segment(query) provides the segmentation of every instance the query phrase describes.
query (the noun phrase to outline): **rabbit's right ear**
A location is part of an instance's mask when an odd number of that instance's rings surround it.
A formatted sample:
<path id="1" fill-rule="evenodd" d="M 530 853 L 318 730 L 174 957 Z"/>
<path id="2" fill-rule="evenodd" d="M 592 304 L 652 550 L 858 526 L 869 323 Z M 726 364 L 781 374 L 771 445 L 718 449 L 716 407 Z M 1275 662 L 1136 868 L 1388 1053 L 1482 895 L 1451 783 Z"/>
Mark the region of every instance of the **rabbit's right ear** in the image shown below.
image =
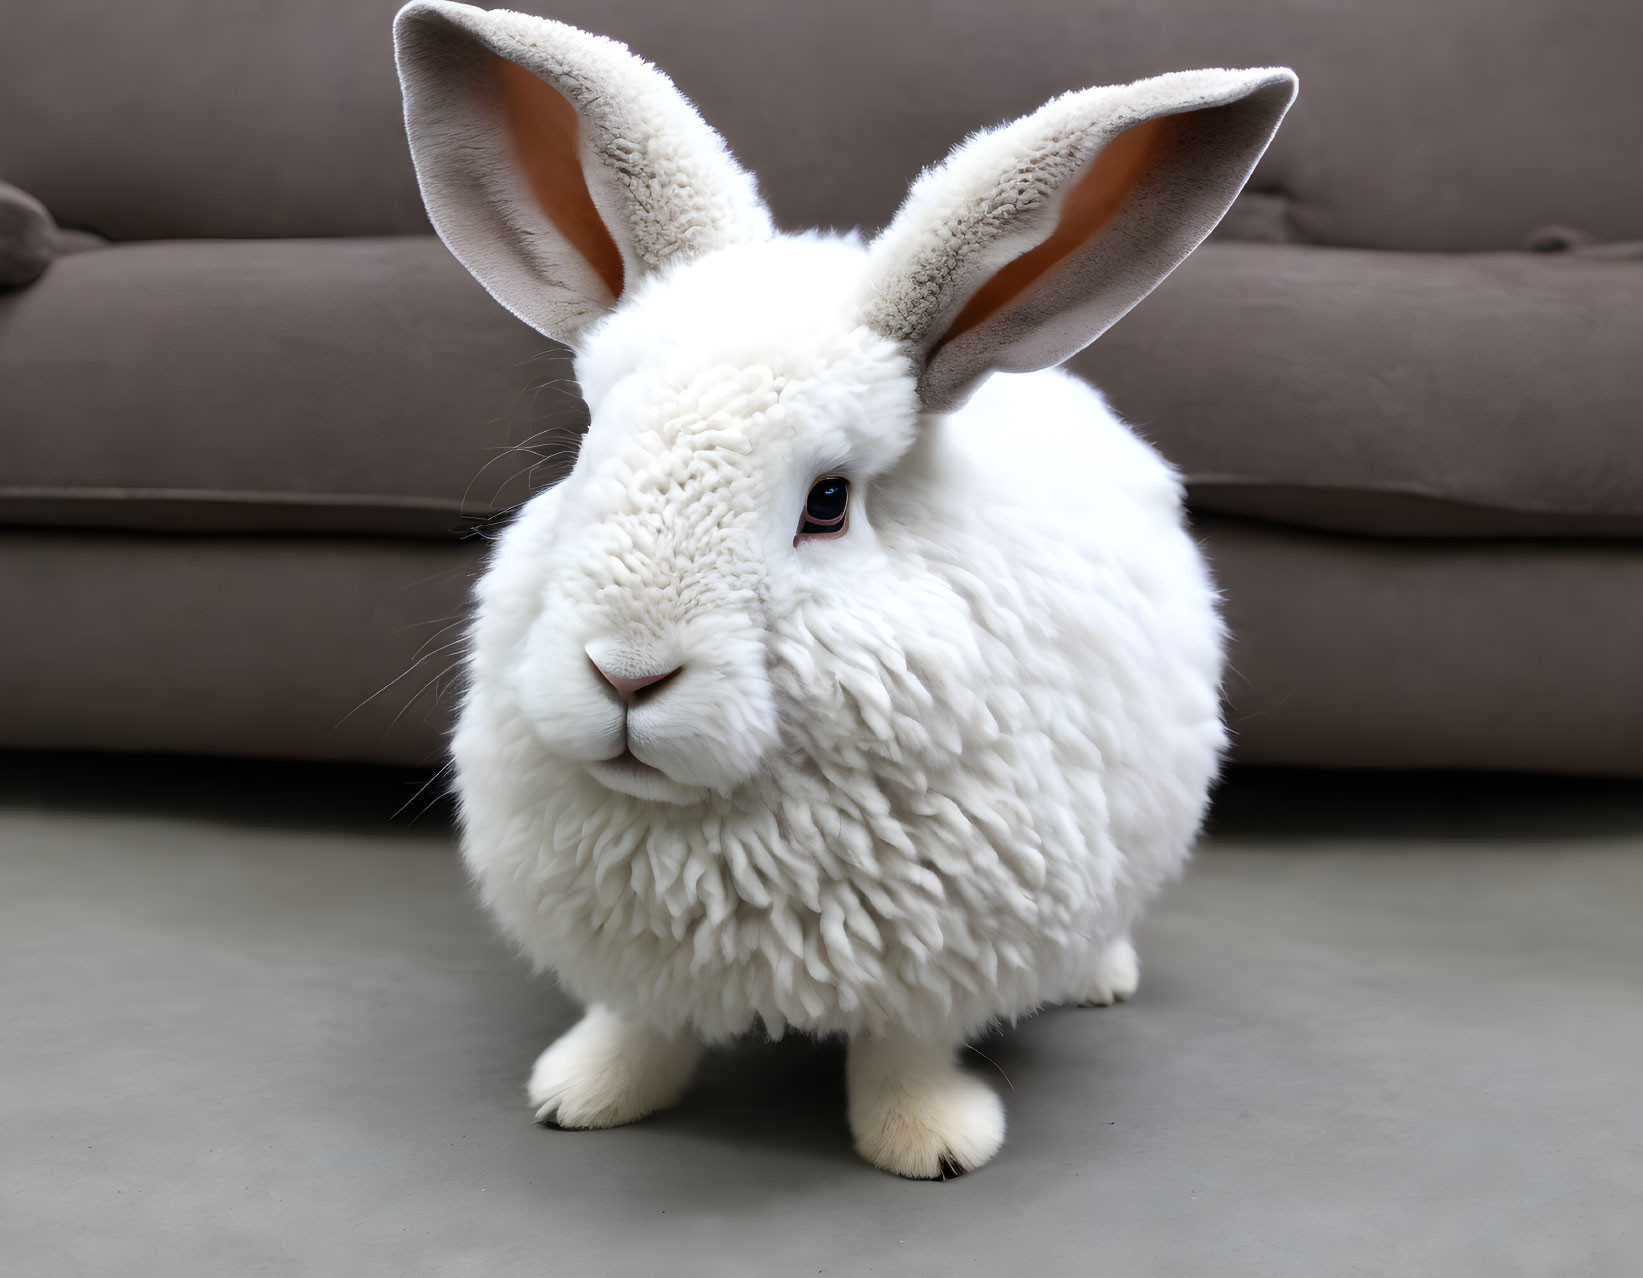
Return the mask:
<path id="1" fill-rule="evenodd" d="M 768 238 L 772 225 L 752 179 L 731 157 L 720 138 L 662 73 L 614 41 L 550 20 L 435 0 L 413 0 L 396 16 L 394 34 L 410 146 L 428 215 L 447 246 L 499 302 L 537 330 L 573 346 L 640 278 L 729 243 Z"/>
<path id="2" fill-rule="evenodd" d="M 1175 268 L 1215 227 L 1243 186 L 1296 94 L 1296 77 L 1286 68 L 1179 72 L 1129 84 L 1068 93 L 1018 121 L 972 138 L 918 180 L 894 220 L 871 247 L 864 308 L 868 326 L 904 344 L 917 368 L 919 398 L 926 412 L 956 409 L 991 371 L 1031 371 L 1056 365 L 1094 340 Z"/>

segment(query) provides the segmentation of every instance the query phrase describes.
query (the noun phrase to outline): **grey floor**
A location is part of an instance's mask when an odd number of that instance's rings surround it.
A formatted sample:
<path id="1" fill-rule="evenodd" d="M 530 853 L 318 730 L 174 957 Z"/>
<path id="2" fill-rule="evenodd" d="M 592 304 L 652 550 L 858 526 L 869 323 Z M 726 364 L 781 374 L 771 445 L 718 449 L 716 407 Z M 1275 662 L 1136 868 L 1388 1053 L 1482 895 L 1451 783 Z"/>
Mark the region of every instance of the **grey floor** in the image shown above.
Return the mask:
<path id="1" fill-rule="evenodd" d="M 1010 1139 L 993 1165 L 951 1183 L 902 1183 L 856 1161 L 844 1130 L 838 1050 L 813 1043 L 747 1044 L 712 1059 L 679 1109 L 624 1130 L 572 1134 L 533 1127 L 519 1091 L 528 1061 L 573 1015 L 568 1004 L 513 963 L 470 904 L 441 809 L 422 814 L 404 775 L 194 763 L 0 757 L 0 1272 L 19 1275 L 995 1274 L 1042 1275 L 1643 1275 L 1643 788 L 1616 784 L 1255 774 L 1233 779 L 1197 865 L 1144 926 L 1142 994 L 1114 1010 L 1055 1010 L 981 1045 L 973 1063 L 1006 1093 Z"/>

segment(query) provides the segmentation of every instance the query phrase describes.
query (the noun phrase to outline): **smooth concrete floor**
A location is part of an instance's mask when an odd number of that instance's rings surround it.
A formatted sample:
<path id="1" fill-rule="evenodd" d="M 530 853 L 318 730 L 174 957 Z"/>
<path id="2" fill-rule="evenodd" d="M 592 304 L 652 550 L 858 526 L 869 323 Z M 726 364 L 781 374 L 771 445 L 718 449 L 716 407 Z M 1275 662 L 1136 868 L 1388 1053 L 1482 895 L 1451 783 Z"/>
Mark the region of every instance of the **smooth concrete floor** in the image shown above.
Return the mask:
<path id="1" fill-rule="evenodd" d="M 0 756 L 0 1272 L 9 1275 L 963 1275 L 1643 1275 L 1643 788 L 1615 783 L 1246 773 L 1231 780 L 1198 863 L 1142 928 L 1142 992 L 1113 1010 L 1054 1010 L 980 1045 L 973 1064 L 1006 1094 L 1010 1137 L 994 1164 L 950 1183 L 901 1182 L 861 1164 L 848 1147 L 837 1047 L 794 1040 L 745 1044 L 711 1058 L 680 1108 L 623 1130 L 572 1134 L 533 1126 L 520 1091 L 529 1061 L 574 1015 L 567 1002 L 514 963 L 471 904 L 442 809 L 422 815 L 404 774 L 192 762 Z"/>

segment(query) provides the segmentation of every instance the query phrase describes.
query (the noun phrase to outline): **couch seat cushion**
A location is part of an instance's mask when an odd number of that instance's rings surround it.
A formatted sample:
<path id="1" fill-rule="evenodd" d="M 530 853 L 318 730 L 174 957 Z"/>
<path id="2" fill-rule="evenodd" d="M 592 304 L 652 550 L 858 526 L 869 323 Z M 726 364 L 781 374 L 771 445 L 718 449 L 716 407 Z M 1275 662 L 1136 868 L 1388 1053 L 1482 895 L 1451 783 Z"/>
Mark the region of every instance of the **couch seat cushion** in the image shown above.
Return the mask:
<path id="1" fill-rule="evenodd" d="M 1185 471 L 1196 508 L 1337 530 L 1388 535 L 1643 536 L 1643 344 L 1643 264 L 1537 254 L 1438 255 L 1214 242 L 1205 245 L 1154 293 L 1072 365 L 1108 392 L 1115 407 Z"/>
<path id="2" fill-rule="evenodd" d="M 0 522 L 194 531 L 358 532 L 443 536 L 514 505 L 555 474 L 584 418 L 563 349 L 520 324 L 494 303 L 431 236 L 351 240 L 156 242 L 98 249 L 61 258 L 31 287 L 0 295 Z"/>
<path id="3" fill-rule="evenodd" d="M 184 531 L 307 532 L 447 536 L 504 512 L 564 471 L 585 418 L 564 351 L 503 313 L 430 236 L 352 240 L 162 242 L 101 248 L 61 258 L 32 286 L 0 297 L 0 523 Z M 1637 317 L 1643 314 L 1643 264 L 1535 255 L 1428 255 L 1211 242 L 1074 364 L 1186 473 L 1197 509 L 1348 532 L 1421 536 L 1643 536 L 1643 365 L 1637 358 Z"/>

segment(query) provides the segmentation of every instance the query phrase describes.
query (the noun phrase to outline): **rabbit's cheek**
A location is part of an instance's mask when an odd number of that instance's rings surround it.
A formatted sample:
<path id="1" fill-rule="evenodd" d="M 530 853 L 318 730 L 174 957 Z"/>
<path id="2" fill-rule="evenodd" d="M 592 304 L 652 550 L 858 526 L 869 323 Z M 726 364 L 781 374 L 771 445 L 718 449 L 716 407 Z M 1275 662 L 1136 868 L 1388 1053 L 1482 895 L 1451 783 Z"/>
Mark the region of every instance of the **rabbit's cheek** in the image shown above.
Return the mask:
<path id="1" fill-rule="evenodd" d="M 579 646 L 546 616 L 534 626 L 520 647 L 516 662 L 506 672 L 511 693 L 539 740 L 556 756 L 585 763 L 620 755 L 627 743 L 622 705 L 588 668 L 587 658 Z"/>
<path id="2" fill-rule="evenodd" d="M 766 762 L 778 742 L 777 717 L 768 679 L 761 667 L 748 666 L 722 671 L 710 671 L 699 667 L 693 672 L 689 669 L 652 702 L 635 707 L 628 714 L 628 740 L 635 755 L 679 783 L 726 791 L 752 778 Z"/>

